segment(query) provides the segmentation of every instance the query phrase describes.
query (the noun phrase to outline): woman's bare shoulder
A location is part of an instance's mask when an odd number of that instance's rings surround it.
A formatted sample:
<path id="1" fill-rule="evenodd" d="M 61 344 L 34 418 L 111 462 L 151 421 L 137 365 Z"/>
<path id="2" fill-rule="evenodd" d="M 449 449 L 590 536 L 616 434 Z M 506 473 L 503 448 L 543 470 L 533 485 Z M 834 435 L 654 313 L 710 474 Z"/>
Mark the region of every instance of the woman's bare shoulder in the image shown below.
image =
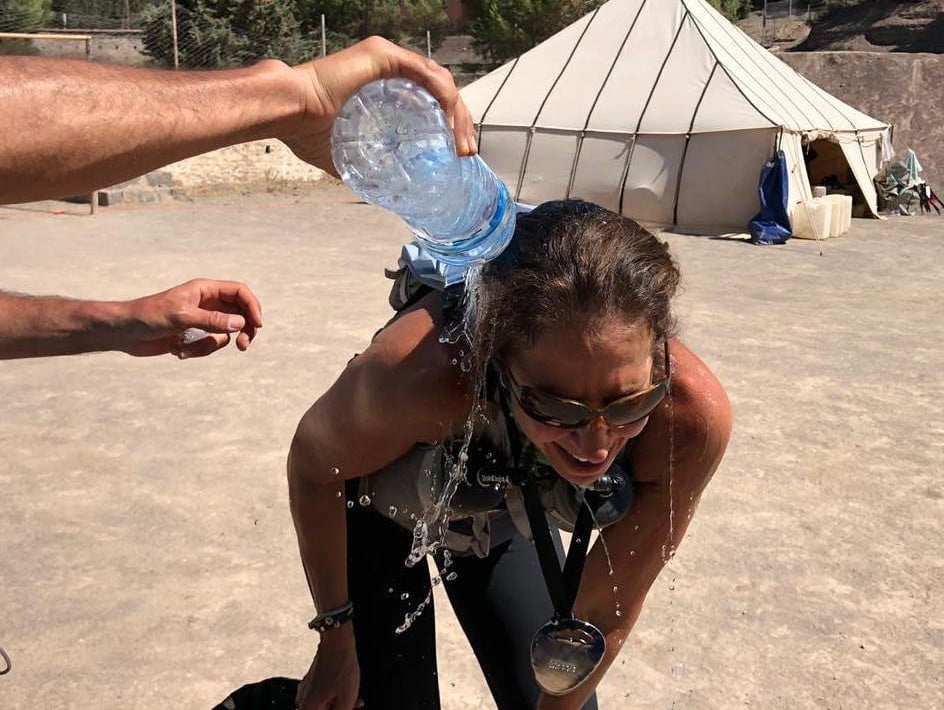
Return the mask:
<path id="1" fill-rule="evenodd" d="M 670 343 L 672 366 L 671 395 L 652 417 L 649 424 L 639 438 L 633 458 L 640 479 L 656 482 L 664 478 L 667 460 L 674 460 L 676 474 L 702 480 L 713 474 L 725 451 L 731 433 L 733 417 L 731 406 L 723 386 L 708 366 L 677 338 Z"/>
<path id="2" fill-rule="evenodd" d="M 367 350 L 352 362 L 368 387 L 387 405 L 410 410 L 410 416 L 435 427 L 451 431 L 465 419 L 472 405 L 472 382 L 457 365 L 459 346 L 440 342 L 442 319 L 439 293 L 432 293 L 401 314 L 376 334 Z"/>

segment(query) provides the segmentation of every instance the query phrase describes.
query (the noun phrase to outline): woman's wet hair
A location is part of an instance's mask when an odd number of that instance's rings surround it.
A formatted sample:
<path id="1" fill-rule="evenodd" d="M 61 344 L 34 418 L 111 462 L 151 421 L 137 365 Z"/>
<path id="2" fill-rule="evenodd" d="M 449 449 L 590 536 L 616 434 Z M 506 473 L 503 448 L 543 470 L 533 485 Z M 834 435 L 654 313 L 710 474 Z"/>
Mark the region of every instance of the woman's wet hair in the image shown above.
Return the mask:
<path id="1" fill-rule="evenodd" d="M 528 214 L 519 215 L 514 238 L 504 253 L 483 267 L 477 298 L 475 355 L 480 363 L 493 356 L 503 358 L 518 349 L 529 348 L 544 333 L 559 327 L 574 328 L 590 334 L 615 320 L 631 325 L 645 323 L 652 334 L 654 349 L 674 334 L 675 322 L 669 305 L 679 285 L 679 272 L 666 244 L 636 222 L 589 202 L 570 200 L 544 203 Z"/>

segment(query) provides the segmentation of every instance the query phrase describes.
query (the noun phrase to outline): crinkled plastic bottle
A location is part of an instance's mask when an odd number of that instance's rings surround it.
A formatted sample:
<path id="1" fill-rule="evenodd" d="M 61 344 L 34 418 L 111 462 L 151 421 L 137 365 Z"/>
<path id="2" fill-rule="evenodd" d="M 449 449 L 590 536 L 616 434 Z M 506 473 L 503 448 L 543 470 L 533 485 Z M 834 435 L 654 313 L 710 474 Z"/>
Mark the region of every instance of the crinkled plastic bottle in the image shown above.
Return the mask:
<path id="1" fill-rule="evenodd" d="M 453 133 L 439 104 L 432 95 L 412 81 L 401 79 L 386 79 L 367 84 L 342 107 L 332 130 L 332 157 L 336 168 L 345 183 L 366 201 L 396 213 L 410 225 L 418 242 L 435 258 L 447 264 L 464 269 L 497 256 L 507 246 L 514 232 L 516 207 L 506 187 L 479 156 L 460 158 L 456 155 Z"/>

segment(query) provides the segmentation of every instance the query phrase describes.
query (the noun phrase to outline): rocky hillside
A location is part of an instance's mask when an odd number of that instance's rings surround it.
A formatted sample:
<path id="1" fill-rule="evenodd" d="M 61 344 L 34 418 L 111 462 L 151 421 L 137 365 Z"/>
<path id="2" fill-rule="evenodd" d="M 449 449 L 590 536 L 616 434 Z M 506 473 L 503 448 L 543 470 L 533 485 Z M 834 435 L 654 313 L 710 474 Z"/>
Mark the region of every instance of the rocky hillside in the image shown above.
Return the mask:
<path id="1" fill-rule="evenodd" d="M 944 53 L 944 0 L 875 0 L 846 7 L 838 7 L 818 19 L 812 26 L 806 39 L 793 49 L 800 51 L 820 51 L 829 50 L 915 52 Z"/>
<path id="2" fill-rule="evenodd" d="M 801 74 L 850 105 L 894 126 L 893 142 L 897 159 L 902 159 L 907 148 L 915 150 L 925 169 L 924 177 L 940 194 L 944 194 L 944 138 L 940 131 L 940 117 L 944 111 L 944 54 L 913 54 L 886 52 L 840 52 L 782 52 L 777 55 Z"/>

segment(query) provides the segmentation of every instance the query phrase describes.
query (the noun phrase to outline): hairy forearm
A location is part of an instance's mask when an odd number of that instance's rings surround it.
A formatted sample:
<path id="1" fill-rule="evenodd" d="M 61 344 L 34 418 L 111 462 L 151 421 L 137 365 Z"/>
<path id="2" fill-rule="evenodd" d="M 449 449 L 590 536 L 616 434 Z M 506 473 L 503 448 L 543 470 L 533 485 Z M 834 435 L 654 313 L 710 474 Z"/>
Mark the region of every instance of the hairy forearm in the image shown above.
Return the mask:
<path id="1" fill-rule="evenodd" d="M 58 297 L 33 297 L 0 292 L 0 359 L 5 359 L 73 354 L 113 349 L 116 344 L 115 334 L 126 321 L 125 304 L 114 302 L 72 300 Z"/>
<path id="2" fill-rule="evenodd" d="M 121 67 L 77 61 L 24 57 L 0 57 L 0 204 L 20 202 L 78 194 L 126 180 L 166 164 L 230 144 L 281 135 L 304 110 L 297 78 L 285 64 L 271 60 L 249 68 L 211 72 L 178 72 Z"/>

